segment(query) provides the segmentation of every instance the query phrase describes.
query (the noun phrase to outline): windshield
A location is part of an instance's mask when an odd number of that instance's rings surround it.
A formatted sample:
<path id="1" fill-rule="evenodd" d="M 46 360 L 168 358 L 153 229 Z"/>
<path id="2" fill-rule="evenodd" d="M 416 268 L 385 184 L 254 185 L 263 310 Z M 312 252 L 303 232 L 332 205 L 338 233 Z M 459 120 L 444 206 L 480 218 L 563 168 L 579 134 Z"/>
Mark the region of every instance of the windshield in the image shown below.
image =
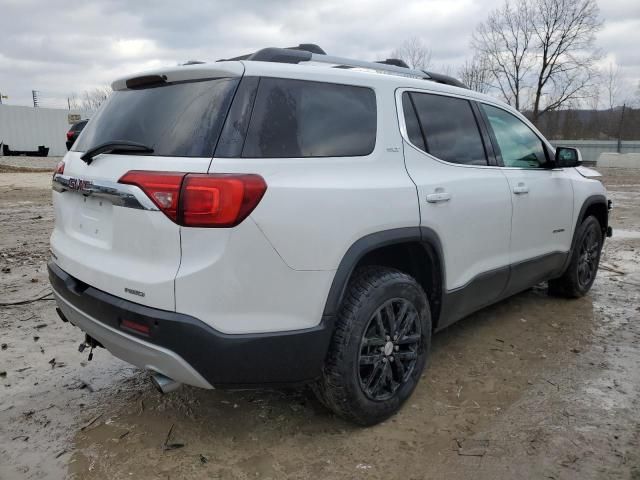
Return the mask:
<path id="1" fill-rule="evenodd" d="M 153 149 L 154 155 L 163 156 L 208 157 L 212 156 L 237 84 L 240 79 L 219 79 L 178 83 L 141 89 L 117 91 L 112 94 L 82 131 L 71 150 L 83 152 L 107 142 L 122 141 L 134 142 L 145 145 Z"/>

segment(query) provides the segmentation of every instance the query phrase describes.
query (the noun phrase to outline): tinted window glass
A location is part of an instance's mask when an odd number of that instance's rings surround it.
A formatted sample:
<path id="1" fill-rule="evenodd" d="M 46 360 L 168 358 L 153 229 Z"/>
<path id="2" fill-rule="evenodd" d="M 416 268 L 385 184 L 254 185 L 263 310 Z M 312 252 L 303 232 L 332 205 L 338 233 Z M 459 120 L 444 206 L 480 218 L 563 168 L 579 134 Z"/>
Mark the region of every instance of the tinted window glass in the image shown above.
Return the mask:
<path id="1" fill-rule="evenodd" d="M 487 165 L 487 160 L 482 139 L 471 105 L 467 100 L 437 95 L 417 93 L 411 93 L 426 140 L 426 151 L 437 158 L 454 163 L 476 165 Z"/>
<path id="2" fill-rule="evenodd" d="M 116 140 L 123 140 L 141 143 L 154 149 L 154 155 L 167 156 L 208 157 L 212 156 L 235 89 L 238 83 L 238 79 L 217 79 L 202 81 L 171 84 L 152 88 L 118 91 L 114 92 L 101 107 L 84 129 L 73 147 L 74 151 L 84 151 L 103 143 Z"/>
<path id="3" fill-rule="evenodd" d="M 419 123 L 410 97 L 408 92 L 404 92 L 402 102 L 407 133 L 408 137 L 412 144 L 424 151 L 426 150 Z"/>
<path id="4" fill-rule="evenodd" d="M 516 117 L 501 109 L 483 104 L 482 107 L 486 114 L 498 144 L 504 166 L 508 167 L 539 168 L 547 161 L 542 141 L 528 126 Z"/>
<path id="5" fill-rule="evenodd" d="M 251 120 L 243 152 L 243 157 L 310 157 L 355 156 L 367 155 L 373 151 L 376 138 L 376 104 L 374 91 L 368 88 L 306 81 L 269 78 L 261 78 Z"/>
<path id="6" fill-rule="evenodd" d="M 83 130 L 87 123 L 87 120 L 83 120 L 71 126 L 70 131 L 78 132 Z"/>

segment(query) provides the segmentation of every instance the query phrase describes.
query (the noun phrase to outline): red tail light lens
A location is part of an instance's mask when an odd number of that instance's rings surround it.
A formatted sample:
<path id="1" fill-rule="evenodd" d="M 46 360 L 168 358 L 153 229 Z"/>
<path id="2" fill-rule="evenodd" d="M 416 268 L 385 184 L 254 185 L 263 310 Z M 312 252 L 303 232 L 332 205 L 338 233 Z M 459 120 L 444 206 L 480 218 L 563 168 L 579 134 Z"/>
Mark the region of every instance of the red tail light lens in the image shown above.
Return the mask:
<path id="1" fill-rule="evenodd" d="M 120 179 L 120 183 L 132 184 L 141 188 L 167 216 L 180 225 L 195 227 L 232 227 L 239 224 L 251 213 L 261 200 L 267 188 L 265 181 L 261 176 L 253 174 L 190 174 L 171 172 L 156 172 L 130 171 Z"/>
<path id="2" fill-rule="evenodd" d="M 58 174 L 64 174 L 64 169 L 65 165 L 64 161 L 59 161 L 54 172 L 54 176 Z"/>
<path id="3" fill-rule="evenodd" d="M 210 175 L 190 174 L 185 178 L 182 190 L 182 224 L 187 226 L 208 227 L 229 227 L 237 225 L 245 219 L 257 205 L 266 191 L 266 184 L 261 176 L 250 174 L 241 175 L 227 174 L 214 174 Z"/>
<path id="4" fill-rule="evenodd" d="M 161 211 L 162 211 L 171 219 L 175 222 L 177 222 L 180 189 L 185 173 L 175 172 L 158 172 L 136 171 L 130 171 L 120 178 L 119 183 L 134 185 L 142 189 Z"/>
<path id="5" fill-rule="evenodd" d="M 75 132 L 71 131 L 68 131 L 66 134 L 67 140 L 71 141 L 73 137 Z"/>

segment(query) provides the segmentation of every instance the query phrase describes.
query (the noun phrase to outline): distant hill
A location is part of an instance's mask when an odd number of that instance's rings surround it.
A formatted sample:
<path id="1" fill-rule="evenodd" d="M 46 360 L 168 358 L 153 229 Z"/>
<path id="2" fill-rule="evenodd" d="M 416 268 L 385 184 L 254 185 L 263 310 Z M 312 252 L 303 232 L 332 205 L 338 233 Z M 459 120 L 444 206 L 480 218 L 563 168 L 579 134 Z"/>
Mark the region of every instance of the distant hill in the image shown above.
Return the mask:
<path id="1" fill-rule="evenodd" d="M 564 110 L 545 113 L 538 121 L 536 125 L 541 132 L 550 140 L 560 139 L 575 140 L 617 140 L 620 131 L 621 140 L 640 140 L 640 109 L 626 108 L 624 112 L 624 118 L 620 129 L 620 124 L 622 116 L 622 107 L 617 107 L 612 110 Z M 529 112 L 523 112 L 526 116 L 530 118 Z"/>

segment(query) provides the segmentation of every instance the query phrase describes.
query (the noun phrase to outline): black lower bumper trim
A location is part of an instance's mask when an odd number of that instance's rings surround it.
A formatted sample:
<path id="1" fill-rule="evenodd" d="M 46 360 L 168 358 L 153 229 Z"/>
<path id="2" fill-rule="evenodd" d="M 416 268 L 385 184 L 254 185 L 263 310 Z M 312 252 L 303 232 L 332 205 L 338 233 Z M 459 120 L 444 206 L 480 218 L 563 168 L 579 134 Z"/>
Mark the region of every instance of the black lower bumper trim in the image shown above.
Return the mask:
<path id="1" fill-rule="evenodd" d="M 63 271 L 51 261 L 48 266 L 50 282 L 54 291 L 78 309 L 102 323 L 154 344 L 169 349 L 182 357 L 212 385 L 234 387 L 294 384 L 308 382 L 320 375 L 332 333 L 333 317 L 324 317 L 318 326 L 306 330 L 257 334 L 226 334 L 219 332 L 194 317 L 140 305 L 117 297 L 87 285 Z M 149 326 L 149 334 L 142 334 L 120 326 L 123 319 Z"/>

